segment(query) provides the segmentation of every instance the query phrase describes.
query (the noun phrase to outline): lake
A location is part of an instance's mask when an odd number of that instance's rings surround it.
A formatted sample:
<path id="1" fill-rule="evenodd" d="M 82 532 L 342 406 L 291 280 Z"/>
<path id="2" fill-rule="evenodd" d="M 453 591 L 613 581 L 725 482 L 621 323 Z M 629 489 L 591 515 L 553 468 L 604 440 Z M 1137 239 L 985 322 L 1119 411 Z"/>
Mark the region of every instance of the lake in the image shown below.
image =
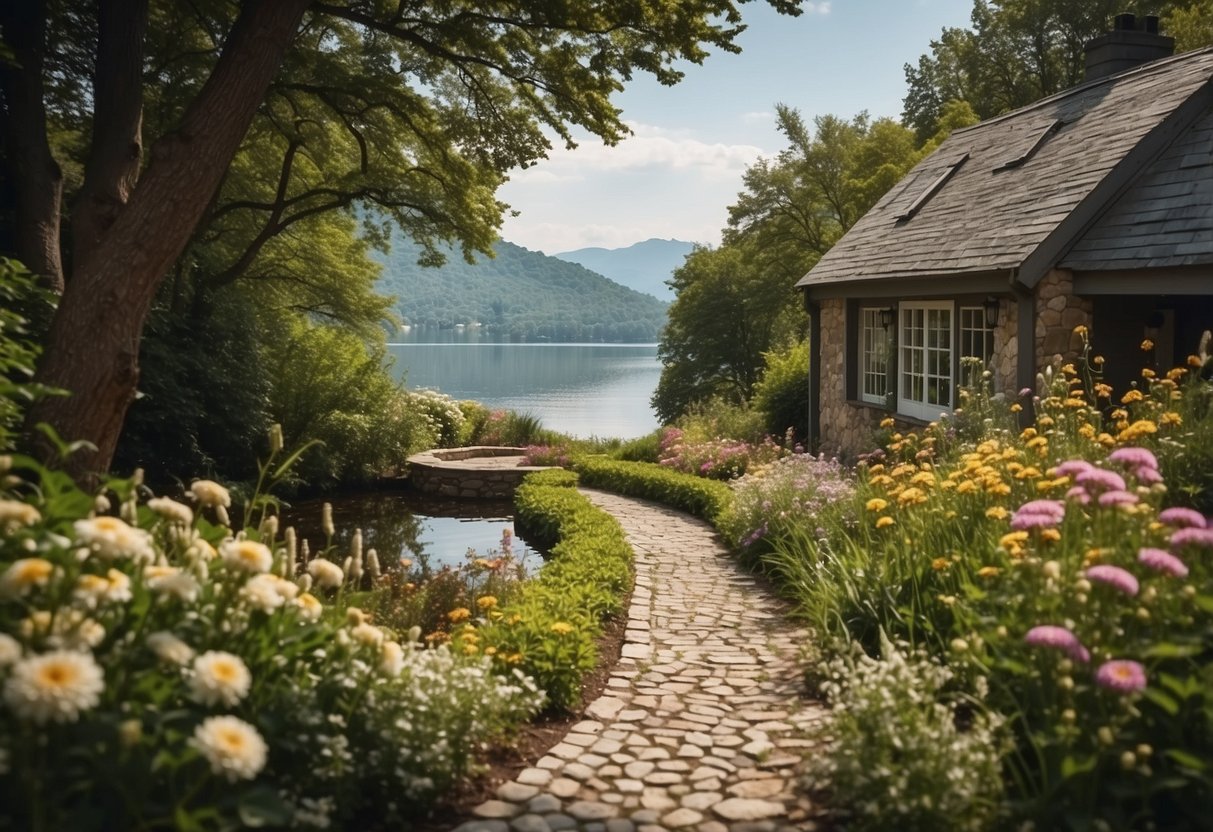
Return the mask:
<path id="1" fill-rule="evenodd" d="M 603 437 L 634 438 L 648 434 L 660 426 L 649 402 L 661 373 L 656 344 L 560 343 L 504 343 L 479 330 L 429 330 L 394 335 L 387 349 L 395 359 L 395 370 L 411 388 L 436 389 L 457 399 L 474 399 L 491 408 L 508 409 L 537 416 L 546 428 L 581 437 Z"/>

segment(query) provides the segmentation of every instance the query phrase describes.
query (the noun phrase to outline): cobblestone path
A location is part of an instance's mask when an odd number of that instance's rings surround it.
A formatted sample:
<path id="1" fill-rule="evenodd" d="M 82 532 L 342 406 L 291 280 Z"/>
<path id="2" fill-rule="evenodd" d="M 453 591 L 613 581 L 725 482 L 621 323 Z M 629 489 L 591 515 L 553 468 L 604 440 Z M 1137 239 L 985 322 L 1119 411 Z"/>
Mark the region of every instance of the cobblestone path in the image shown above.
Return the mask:
<path id="1" fill-rule="evenodd" d="M 800 651 L 808 636 L 784 617 L 785 606 L 733 561 L 707 524 L 664 506 L 586 489 L 588 498 L 618 519 L 636 553 L 636 580 L 621 657 L 603 694 L 586 709 L 586 717 L 535 764 L 498 789 L 496 798 L 474 808 L 475 818 L 459 826 L 457 832 L 541 832 L 576 829 L 591 832 L 655 832 L 684 829 L 706 832 L 779 832 L 816 829 L 809 802 L 794 795 L 797 765 L 812 748 L 802 729 L 823 714 L 819 705 L 802 697 Z"/>

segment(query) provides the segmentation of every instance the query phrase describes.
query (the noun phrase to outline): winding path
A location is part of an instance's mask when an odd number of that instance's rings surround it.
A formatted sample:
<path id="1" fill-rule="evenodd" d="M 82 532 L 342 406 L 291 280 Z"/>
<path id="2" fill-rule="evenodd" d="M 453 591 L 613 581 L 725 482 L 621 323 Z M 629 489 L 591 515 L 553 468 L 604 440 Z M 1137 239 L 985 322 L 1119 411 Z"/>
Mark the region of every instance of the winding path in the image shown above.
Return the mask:
<path id="1" fill-rule="evenodd" d="M 706 523 L 656 504 L 583 488 L 589 499 L 618 519 L 636 554 L 636 580 L 621 657 L 603 694 L 586 709 L 587 720 L 578 723 L 534 765 L 498 789 L 496 798 L 474 808 L 475 818 L 459 826 L 456 832 L 543 832 L 575 829 L 590 832 L 660 832 L 684 828 L 706 832 L 778 832 L 817 829 L 812 806 L 796 792 L 796 770 L 802 756 L 813 749 L 802 730 L 823 714 L 820 705 L 803 697 L 800 654 L 808 634 L 788 621 L 785 607 L 759 580 L 741 570 Z"/>

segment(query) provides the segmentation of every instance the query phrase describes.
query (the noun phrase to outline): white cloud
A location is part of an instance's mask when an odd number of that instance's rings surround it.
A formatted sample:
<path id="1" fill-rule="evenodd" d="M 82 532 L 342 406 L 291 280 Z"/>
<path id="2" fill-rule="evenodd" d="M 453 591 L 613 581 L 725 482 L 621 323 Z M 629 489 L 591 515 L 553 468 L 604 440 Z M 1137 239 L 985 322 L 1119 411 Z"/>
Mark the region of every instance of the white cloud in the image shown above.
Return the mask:
<path id="1" fill-rule="evenodd" d="M 828 15 L 831 10 L 831 2 L 825 0 L 822 2 L 806 2 L 803 8 L 805 12 L 811 14 Z"/>
<path id="2" fill-rule="evenodd" d="M 622 248 L 652 237 L 671 238 L 714 245 L 718 245 L 720 238 L 719 224 L 674 223 L 656 228 L 651 224 L 619 224 L 539 223 L 513 229 L 511 221 L 507 220 L 503 235 L 505 239 L 530 249 L 542 251 L 548 255 L 589 247 Z"/>

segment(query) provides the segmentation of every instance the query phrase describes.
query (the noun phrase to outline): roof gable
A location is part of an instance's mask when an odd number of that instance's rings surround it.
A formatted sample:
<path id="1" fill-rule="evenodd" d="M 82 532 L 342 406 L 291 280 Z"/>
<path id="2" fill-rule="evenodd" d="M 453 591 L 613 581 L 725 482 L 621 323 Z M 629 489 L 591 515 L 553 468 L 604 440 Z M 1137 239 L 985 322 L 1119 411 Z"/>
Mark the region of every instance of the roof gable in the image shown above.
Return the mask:
<path id="1" fill-rule="evenodd" d="M 909 173 L 836 243 L 797 285 L 803 287 L 874 279 L 1040 269 L 1045 260 L 1050 265 L 1084 228 L 1083 213 L 1110 202 L 1162 150 L 1152 145 L 1165 139 L 1169 144 L 1178 121 L 1187 126 L 1206 106 L 1197 98 L 1195 113 L 1191 101 L 1200 92 L 1213 96 L 1213 48 L 1188 53 L 1075 87 L 1021 109 L 956 132 Z M 906 211 L 966 153 L 968 158 L 905 219 Z"/>

